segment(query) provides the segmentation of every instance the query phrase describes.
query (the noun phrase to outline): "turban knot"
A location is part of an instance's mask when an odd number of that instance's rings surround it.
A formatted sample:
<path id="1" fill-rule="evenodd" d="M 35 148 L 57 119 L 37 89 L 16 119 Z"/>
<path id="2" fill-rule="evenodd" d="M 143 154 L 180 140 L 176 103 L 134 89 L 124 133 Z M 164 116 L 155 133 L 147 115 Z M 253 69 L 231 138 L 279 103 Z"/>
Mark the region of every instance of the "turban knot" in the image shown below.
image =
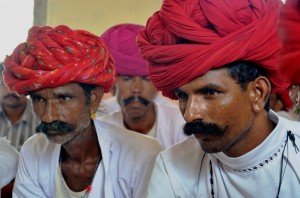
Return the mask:
<path id="1" fill-rule="evenodd" d="M 61 25 L 54 28 L 46 26 L 42 27 L 34 26 L 29 30 L 27 41 L 18 45 L 11 55 L 6 57 L 4 63 L 5 70 L 3 72 L 5 82 L 9 89 L 24 95 L 29 92 L 44 88 L 51 88 L 65 85 L 72 82 L 98 85 L 102 87 L 107 93 L 115 82 L 116 75 L 115 73 L 114 62 L 100 38 L 84 30 L 72 30 L 66 26 Z"/>
<path id="2" fill-rule="evenodd" d="M 297 0 L 287 0 L 285 5 L 281 9 L 279 17 L 278 30 L 283 43 L 283 50 L 279 54 L 278 59 L 279 57 L 279 66 L 282 73 L 286 79 L 288 79 L 290 84 L 300 84 L 300 36 L 299 38 L 300 32 L 300 2 Z"/>
<path id="3" fill-rule="evenodd" d="M 204 74 L 209 70 L 221 67 L 235 61 L 241 60 L 254 62 L 265 70 L 272 84 L 273 89 L 282 88 L 286 86 L 283 79 L 280 75 L 276 63 L 276 55 L 281 47 L 276 27 L 278 10 L 280 4 L 280 0 L 217 0 L 164 0 L 161 9 L 152 15 L 147 22 L 146 28 L 139 33 L 138 38 L 138 42 L 143 58 L 148 61 L 148 70 L 150 79 L 157 88 L 162 91 L 162 94 L 176 100 L 173 90 L 195 78 Z"/>
<path id="4" fill-rule="evenodd" d="M 137 45 L 136 39 L 139 30 L 145 27 L 144 26 L 133 24 L 120 24 L 112 27 L 107 30 L 103 33 L 101 37 L 104 41 L 108 49 L 112 55 L 115 61 L 116 69 L 118 75 L 141 76 L 148 76 L 146 61 L 142 57 L 140 53 L 139 49 Z"/>

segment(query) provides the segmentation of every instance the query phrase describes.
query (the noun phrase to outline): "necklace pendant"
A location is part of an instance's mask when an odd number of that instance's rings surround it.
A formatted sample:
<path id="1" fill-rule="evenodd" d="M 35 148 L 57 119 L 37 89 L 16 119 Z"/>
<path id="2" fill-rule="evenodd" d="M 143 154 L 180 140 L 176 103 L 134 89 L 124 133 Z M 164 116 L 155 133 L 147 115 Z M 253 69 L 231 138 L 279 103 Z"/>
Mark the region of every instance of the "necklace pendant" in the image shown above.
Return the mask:
<path id="1" fill-rule="evenodd" d="M 88 193 L 92 191 L 92 187 L 93 186 L 89 185 L 86 190 Z"/>

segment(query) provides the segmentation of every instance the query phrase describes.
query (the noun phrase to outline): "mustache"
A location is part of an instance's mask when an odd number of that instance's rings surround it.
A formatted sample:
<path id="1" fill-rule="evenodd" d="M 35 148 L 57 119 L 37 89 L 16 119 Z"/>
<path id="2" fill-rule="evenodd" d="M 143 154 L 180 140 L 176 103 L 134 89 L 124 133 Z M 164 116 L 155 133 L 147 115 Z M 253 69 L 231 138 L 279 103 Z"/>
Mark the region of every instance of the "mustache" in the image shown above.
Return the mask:
<path id="1" fill-rule="evenodd" d="M 4 95 L 4 99 L 7 99 L 11 97 L 17 100 L 21 99 L 20 98 L 17 94 L 13 93 L 11 93 L 7 94 L 5 97 Z"/>
<path id="2" fill-rule="evenodd" d="M 133 102 L 134 101 L 138 101 L 142 103 L 143 105 L 147 106 L 150 102 L 150 101 L 142 97 L 137 95 L 132 95 L 134 96 L 131 96 L 123 100 L 123 105 L 125 106 Z"/>
<path id="3" fill-rule="evenodd" d="M 183 130 L 185 135 L 200 134 L 205 135 L 220 136 L 224 134 L 226 130 L 222 128 L 216 124 L 210 123 L 205 123 L 201 121 L 197 121 L 197 122 L 186 123 L 184 126 Z"/>
<path id="4" fill-rule="evenodd" d="M 59 121 L 55 121 L 51 123 L 49 123 L 41 122 L 36 128 L 36 133 L 40 133 L 41 132 L 47 134 L 50 132 L 48 131 L 57 131 L 65 133 L 71 132 L 75 130 L 75 126 L 66 122 Z"/>

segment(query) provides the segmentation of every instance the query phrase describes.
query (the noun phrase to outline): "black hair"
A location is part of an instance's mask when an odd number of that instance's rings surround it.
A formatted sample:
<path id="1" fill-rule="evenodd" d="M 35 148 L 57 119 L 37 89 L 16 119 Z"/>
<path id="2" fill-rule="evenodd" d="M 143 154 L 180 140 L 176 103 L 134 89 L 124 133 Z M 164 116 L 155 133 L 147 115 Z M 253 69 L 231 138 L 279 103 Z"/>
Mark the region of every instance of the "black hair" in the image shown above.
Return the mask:
<path id="1" fill-rule="evenodd" d="M 83 89 L 87 100 L 86 101 L 86 105 L 90 104 L 90 95 L 92 90 L 95 89 L 96 85 L 92 84 L 79 83 L 79 84 Z"/>
<path id="2" fill-rule="evenodd" d="M 237 61 L 227 65 L 229 75 L 235 80 L 237 81 L 237 82 L 240 86 L 242 90 L 242 91 L 246 91 L 248 84 L 257 78 L 261 76 L 267 76 L 265 72 L 261 67 L 254 63 L 249 61 Z M 269 97 L 265 106 L 265 108 L 268 112 L 270 109 L 270 100 Z"/>

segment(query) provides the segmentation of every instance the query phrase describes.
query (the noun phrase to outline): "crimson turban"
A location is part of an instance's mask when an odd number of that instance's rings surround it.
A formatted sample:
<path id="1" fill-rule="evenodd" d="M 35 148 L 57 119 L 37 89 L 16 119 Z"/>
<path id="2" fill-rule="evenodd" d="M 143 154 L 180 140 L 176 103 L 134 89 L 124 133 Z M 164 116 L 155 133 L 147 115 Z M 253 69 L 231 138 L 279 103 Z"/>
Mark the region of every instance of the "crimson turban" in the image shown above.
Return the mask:
<path id="1" fill-rule="evenodd" d="M 289 80 L 290 84 L 300 84 L 300 26 L 300 3 L 296 0 L 287 0 L 285 5 L 282 8 L 280 13 L 278 29 L 283 43 L 283 50 L 279 54 L 279 65 L 283 75 Z"/>
<path id="2" fill-rule="evenodd" d="M 118 75 L 141 76 L 148 76 L 146 61 L 142 57 L 140 53 L 139 49 L 137 45 L 136 38 L 138 34 L 138 31 L 144 28 L 144 26 L 133 24 L 119 24 L 110 28 L 103 33 L 101 37 L 104 41 L 108 49 L 112 55 L 115 62 L 116 70 Z"/>
<path id="3" fill-rule="evenodd" d="M 150 79 L 157 88 L 163 92 L 164 95 L 176 100 L 173 90 L 178 87 L 189 82 L 193 79 L 204 74 L 209 70 L 221 67 L 232 62 L 240 60 L 251 61 L 264 68 L 272 84 L 272 89 L 285 88 L 282 77 L 280 77 L 276 62 L 276 55 L 281 47 L 276 27 L 278 8 L 280 4 L 280 0 L 172 0 L 164 0 L 161 9 L 148 19 L 146 27 L 138 36 L 138 44 L 140 48 L 142 56 L 149 62 L 148 69 Z"/>
<path id="4" fill-rule="evenodd" d="M 104 91 L 108 92 L 114 83 L 116 77 L 115 72 L 114 63 L 103 42 L 99 37 L 83 30 L 72 30 L 66 26 L 61 25 L 54 28 L 46 26 L 42 27 L 34 26 L 29 30 L 27 41 L 18 45 L 11 55 L 6 57 L 4 63 L 5 70 L 3 72 L 5 82 L 9 89 L 24 95 L 29 92 L 44 88 L 51 88 L 65 85 L 72 82 L 98 85 L 103 87 Z"/>

